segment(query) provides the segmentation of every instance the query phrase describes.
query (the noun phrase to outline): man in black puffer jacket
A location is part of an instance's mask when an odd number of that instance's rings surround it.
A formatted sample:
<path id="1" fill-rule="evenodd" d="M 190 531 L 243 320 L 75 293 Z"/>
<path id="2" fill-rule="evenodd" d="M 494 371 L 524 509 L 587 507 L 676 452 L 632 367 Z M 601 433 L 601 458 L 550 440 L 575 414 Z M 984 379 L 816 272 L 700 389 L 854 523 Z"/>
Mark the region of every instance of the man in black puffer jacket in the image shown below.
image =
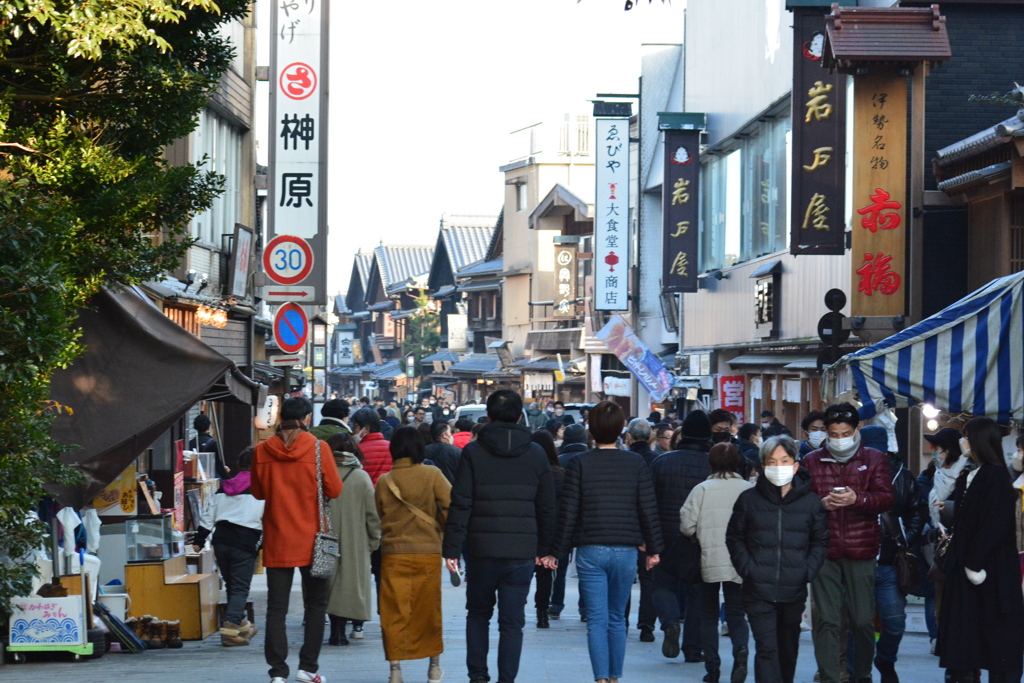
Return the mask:
<path id="1" fill-rule="evenodd" d="M 742 578 L 744 607 L 756 643 L 755 680 L 761 683 L 792 683 L 797 661 L 801 618 L 807 595 L 807 584 L 814 580 L 825 561 L 829 546 L 829 537 L 825 513 L 820 500 L 812 491 L 810 473 L 798 464 L 799 446 L 791 437 L 777 436 L 767 440 L 762 449 L 765 474 L 759 477 L 754 488 L 742 493 L 735 504 L 726 535 L 726 542 L 733 565 Z"/>
<path id="2" fill-rule="evenodd" d="M 683 536 L 680 530 L 680 510 L 694 487 L 706 480 L 710 473 L 708 458 L 712 438 L 711 425 L 707 413 L 695 411 L 688 414 L 683 423 L 677 449 L 657 457 L 651 465 L 664 541 L 666 549 L 658 566 L 652 570 L 654 605 L 664 632 L 662 651 L 664 656 L 675 659 L 680 653 L 680 618 L 685 619 L 682 647 L 687 662 L 703 661 L 700 635 L 702 600 L 702 586 L 700 574 L 700 550 L 697 544 Z"/>
<path id="3" fill-rule="evenodd" d="M 536 565 L 541 557 L 549 556 L 556 520 L 554 482 L 547 456 L 541 446 L 533 442 L 529 428 L 516 424 L 522 412 L 522 399 L 511 390 L 498 390 L 487 399 L 488 423 L 480 432 L 477 440 L 466 445 L 462 453 L 452 492 L 442 551 L 449 570 L 456 573 L 464 540 L 466 545 L 467 583 L 466 593 L 467 613 L 466 635 L 468 673 L 471 681 L 490 681 L 487 665 L 489 623 L 497 597 L 500 640 L 498 651 L 498 681 L 512 683 L 518 672 L 525 621 L 525 606 Z"/>

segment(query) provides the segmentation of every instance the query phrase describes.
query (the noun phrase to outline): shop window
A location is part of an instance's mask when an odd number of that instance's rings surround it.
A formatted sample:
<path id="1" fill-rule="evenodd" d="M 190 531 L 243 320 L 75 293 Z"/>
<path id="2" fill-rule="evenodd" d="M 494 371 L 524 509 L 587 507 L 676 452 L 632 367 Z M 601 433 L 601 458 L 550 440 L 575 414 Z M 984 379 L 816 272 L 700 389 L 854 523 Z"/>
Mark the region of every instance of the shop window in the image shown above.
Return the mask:
<path id="1" fill-rule="evenodd" d="M 212 208 L 193 219 L 192 234 L 200 243 L 214 247 L 221 247 L 221 235 L 234 233 L 234 225 L 241 221 L 241 156 L 244 134 L 210 109 L 205 109 L 199 116 L 199 122 L 194 134 L 194 163 L 205 162 L 201 168 L 221 174 L 225 179 L 224 192 L 213 200 Z"/>

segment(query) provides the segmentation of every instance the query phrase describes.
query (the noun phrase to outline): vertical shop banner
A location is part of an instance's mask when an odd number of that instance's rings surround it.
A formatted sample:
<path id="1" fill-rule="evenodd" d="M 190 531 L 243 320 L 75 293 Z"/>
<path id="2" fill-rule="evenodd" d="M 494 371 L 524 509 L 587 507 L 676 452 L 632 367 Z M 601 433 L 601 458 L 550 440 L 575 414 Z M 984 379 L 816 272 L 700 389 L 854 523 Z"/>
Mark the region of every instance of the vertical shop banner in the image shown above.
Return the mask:
<path id="1" fill-rule="evenodd" d="M 821 67 L 825 38 L 824 8 L 796 8 L 794 12 L 794 27 L 792 141 L 791 254 L 841 255 L 845 253 L 845 231 L 847 216 L 845 208 L 846 102 L 846 76 Z"/>
<path id="2" fill-rule="evenodd" d="M 554 254 L 555 262 L 554 267 L 555 289 L 553 317 L 558 318 L 576 319 L 576 302 L 578 295 L 578 281 L 577 244 L 561 244 L 555 246 Z"/>
<path id="3" fill-rule="evenodd" d="M 595 310 L 624 311 L 628 309 L 628 287 L 630 262 L 629 191 L 629 118 L 598 118 L 596 122 L 596 155 L 595 230 L 594 253 L 595 283 Z"/>
<path id="4" fill-rule="evenodd" d="M 315 256 L 313 270 L 300 284 L 316 289 L 313 303 L 326 304 L 327 188 L 328 57 L 328 3 L 324 0 L 292 0 L 271 3 L 270 140 L 268 191 L 268 220 L 270 236 L 287 235 L 306 240 Z"/>
<path id="5" fill-rule="evenodd" d="M 336 365 L 343 366 L 351 366 L 354 364 L 353 341 L 354 333 L 350 331 L 338 332 L 337 344 L 338 342 L 337 350 Z"/>
<path id="6" fill-rule="evenodd" d="M 681 130 L 669 129 L 664 132 L 665 151 L 664 178 L 662 189 L 663 201 L 663 256 L 662 291 L 666 293 L 698 291 L 697 266 L 699 203 L 699 158 L 700 130 Z"/>
<path id="7" fill-rule="evenodd" d="M 662 402 L 674 386 L 674 379 L 661 361 L 624 321 L 617 313 L 609 321 L 596 335 L 625 366 L 650 394 L 653 402 Z"/>
<path id="8" fill-rule="evenodd" d="M 745 411 L 745 375 L 720 376 L 718 390 L 721 407 L 735 414 L 738 424 L 743 424 L 747 421 Z"/>
<path id="9" fill-rule="evenodd" d="M 854 77 L 853 173 L 851 311 L 853 316 L 901 316 L 905 311 L 907 165 L 907 79 L 894 68 L 871 70 L 870 74 Z"/>

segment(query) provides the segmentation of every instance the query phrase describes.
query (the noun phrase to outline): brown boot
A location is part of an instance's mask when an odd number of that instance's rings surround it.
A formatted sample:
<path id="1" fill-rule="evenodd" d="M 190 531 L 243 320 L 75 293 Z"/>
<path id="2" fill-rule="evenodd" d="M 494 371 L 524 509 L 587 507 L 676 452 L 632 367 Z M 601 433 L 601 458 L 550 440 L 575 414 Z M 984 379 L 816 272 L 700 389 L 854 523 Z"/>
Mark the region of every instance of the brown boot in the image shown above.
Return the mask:
<path id="1" fill-rule="evenodd" d="M 144 615 L 142 618 L 137 620 L 134 626 L 135 635 L 139 638 L 144 641 L 148 640 L 148 633 L 149 627 L 154 618 L 149 615 Z"/>
<path id="2" fill-rule="evenodd" d="M 148 635 L 148 639 L 146 643 L 148 649 L 163 649 L 167 647 L 166 642 L 167 622 L 155 619 L 149 624 Z"/>
<path id="3" fill-rule="evenodd" d="M 127 617 L 124 622 L 125 625 L 132 633 L 137 635 L 137 627 L 139 619 L 135 617 Z"/>
<path id="4" fill-rule="evenodd" d="M 219 631 L 222 645 L 226 647 L 245 646 L 250 644 L 250 640 L 246 637 L 246 633 L 242 631 L 242 627 L 239 625 L 224 621 Z"/>
<path id="5" fill-rule="evenodd" d="M 173 649 L 179 649 L 183 647 L 183 643 L 180 636 L 181 627 L 180 624 L 180 620 L 166 621 L 166 639 L 165 641 L 168 648 Z"/>

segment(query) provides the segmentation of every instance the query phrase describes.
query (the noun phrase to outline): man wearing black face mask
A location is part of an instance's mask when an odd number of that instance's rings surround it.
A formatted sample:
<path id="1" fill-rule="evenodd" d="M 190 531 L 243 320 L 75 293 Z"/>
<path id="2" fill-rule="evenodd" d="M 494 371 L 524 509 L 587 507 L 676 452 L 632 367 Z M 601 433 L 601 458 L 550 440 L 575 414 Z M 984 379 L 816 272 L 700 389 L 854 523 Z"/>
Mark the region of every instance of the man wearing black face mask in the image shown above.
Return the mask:
<path id="1" fill-rule="evenodd" d="M 716 444 L 721 443 L 731 443 L 738 446 L 736 435 L 738 423 L 735 413 L 724 409 L 717 409 L 709 412 L 709 418 L 712 424 L 712 442 Z M 749 479 L 751 474 L 751 463 L 745 458 L 741 458 L 740 471 L 736 472 L 745 479 Z"/>

